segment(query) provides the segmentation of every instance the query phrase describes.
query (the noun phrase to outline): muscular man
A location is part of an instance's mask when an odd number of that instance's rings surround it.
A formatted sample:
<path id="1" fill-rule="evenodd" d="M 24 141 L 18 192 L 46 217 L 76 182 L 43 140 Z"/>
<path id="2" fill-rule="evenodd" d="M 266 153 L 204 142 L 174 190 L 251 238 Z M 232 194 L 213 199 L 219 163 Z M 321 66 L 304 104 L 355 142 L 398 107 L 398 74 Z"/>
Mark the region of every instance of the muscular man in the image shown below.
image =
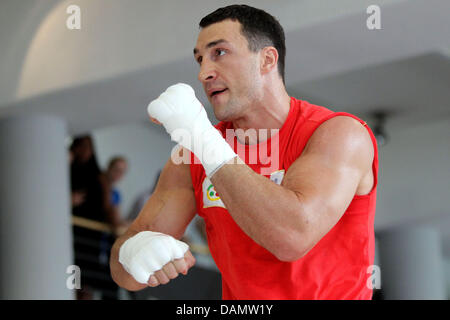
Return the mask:
<path id="1" fill-rule="evenodd" d="M 222 275 L 223 299 L 370 299 L 372 294 L 368 281 L 374 256 L 374 220 L 378 164 L 376 142 L 372 132 L 363 121 L 348 113 L 338 113 L 289 96 L 284 83 L 285 46 L 283 29 L 275 18 L 261 10 L 242 5 L 235 5 L 216 10 L 200 21 L 201 28 L 194 51 L 195 60 L 199 63 L 198 77 L 220 123 L 214 129 L 190 87 L 183 84 L 172 86 L 148 107 L 151 118 L 163 125 L 173 140 L 180 144 L 179 157 L 190 154 L 191 163 L 181 163 L 173 156 L 166 164 L 155 191 L 125 235 L 118 239 L 113 248 L 111 260 L 112 276 L 119 285 L 129 290 L 137 290 L 166 283 L 181 273 L 185 274 L 195 261 L 186 246 L 178 241 L 196 212 L 205 219 L 210 250 Z M 267 156 L 259 154 L 265 147 Z"/>

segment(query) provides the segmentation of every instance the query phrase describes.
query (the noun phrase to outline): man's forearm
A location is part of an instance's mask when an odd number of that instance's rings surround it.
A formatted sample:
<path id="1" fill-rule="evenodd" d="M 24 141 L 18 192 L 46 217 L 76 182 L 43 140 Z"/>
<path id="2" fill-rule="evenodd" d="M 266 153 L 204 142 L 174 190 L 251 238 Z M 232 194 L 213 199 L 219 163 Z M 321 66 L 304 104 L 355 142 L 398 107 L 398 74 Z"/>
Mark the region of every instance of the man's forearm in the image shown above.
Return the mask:
<path id="1" fill-rule="evenodd" d="M 290 252 L 298 250 L 302 251 L 302 246 L 299 242 L 301 231 L 304 225 L 302 221 L 302 211 L 299 199 L 296 193 L 272 182 L 267 178 L 256 173 L 252 170 L 237 157 L 237 164 L 231 164 L 231 161 L 216 172 L 211 179 L 214 186 L 232 217 L 242 230 L 256 242 L 274 254 L 281 260 L 289 260 Z"/>

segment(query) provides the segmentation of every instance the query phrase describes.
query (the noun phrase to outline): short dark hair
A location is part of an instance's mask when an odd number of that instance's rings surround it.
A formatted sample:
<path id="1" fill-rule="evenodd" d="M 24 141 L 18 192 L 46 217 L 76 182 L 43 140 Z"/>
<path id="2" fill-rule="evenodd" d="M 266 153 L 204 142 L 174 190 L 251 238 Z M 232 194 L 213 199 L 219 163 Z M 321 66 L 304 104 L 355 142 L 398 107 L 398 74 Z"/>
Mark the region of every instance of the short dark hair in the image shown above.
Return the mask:
<path id="1" fill-rule="evenodd" d="M 241 31 L 247 40 L 249 48 L 252 52 L 256 52 L 267 46 L 273 46 L 277 49 L 279 57 L 278 60 L 278 70 L 284 84 L 285 82 L 285 59 L 286 51 L 284 30 L 276 18 L 263 10 L 245 5 L 232 5 L 220 8 L 204 17 L 198 25 L 203 28 L 215 23 L 230 19 L 234 21 L 238 21 L 241 25 Z"/>

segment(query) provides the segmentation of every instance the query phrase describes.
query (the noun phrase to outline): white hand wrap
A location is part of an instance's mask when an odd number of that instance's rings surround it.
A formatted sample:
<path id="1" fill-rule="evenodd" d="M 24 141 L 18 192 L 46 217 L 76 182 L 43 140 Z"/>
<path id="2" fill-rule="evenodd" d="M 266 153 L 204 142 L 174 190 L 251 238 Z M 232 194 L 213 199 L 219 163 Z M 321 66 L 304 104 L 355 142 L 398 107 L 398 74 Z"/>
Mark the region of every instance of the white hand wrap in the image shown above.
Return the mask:
<path id="1" fill-rule="evenodd" d="M 119 261 L 127 272 L 131 274 L 137 282 L 146 284 L 155 271 L 161 270 L 164 265 L 173 260 L 183 258 L 189 247 L 187 244 L 168 235 L 156 232 L 148 231 L 143 231 L 125 241 L 120 248 L 119 253 Z"/>
<path id="2" fill-rule="evenodd" d="M 147 110 L 150 117 L 157 119 L 165 128 L 170 135 L 172 140 L 178 143 L 195 154 L 202 164 L 208 177 L 210 177 L 223 165 L 230 160 L 237 156 L 230 146 L 223 138 L 219 131 L 213 127 L 207 116 L 205 109 L 196 97 L 193 89 L 187 84 L 180 83 L 170 87 L 155 100 L 150 103 Z"/>

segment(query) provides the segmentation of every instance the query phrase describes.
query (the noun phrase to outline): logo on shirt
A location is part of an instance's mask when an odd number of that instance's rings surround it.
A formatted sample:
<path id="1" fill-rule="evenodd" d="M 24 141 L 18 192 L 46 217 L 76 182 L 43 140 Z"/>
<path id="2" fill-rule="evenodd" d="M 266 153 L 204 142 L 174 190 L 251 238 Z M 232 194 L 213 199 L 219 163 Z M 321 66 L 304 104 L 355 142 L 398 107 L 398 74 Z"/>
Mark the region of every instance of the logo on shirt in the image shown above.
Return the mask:
<path id="1" fill-rule="evenodd" d="M 203 203 L 203 208 L 217 207 L 226 208 L 219 195 L 208 177 L 205 177 L 202 185 Z M 269 179 L 278 185 L 280 185 L 284 177 L 285 170 L 283 168 L 282 170 L 278 170 L 274 172 L 270 175 Z"/>
<path id="2" fill-rule="evenodd" d="M 203 208 L 218 207 L 226 208 L 224 204 L 220 198 L 219 195 L 208 177 L 206 177 L 203 182 L 202 186 L 203 200 Z"/>
<path id="3" fill-rule="evenodd" d="M 220 198 L 215 190 L 213 185 L 212 184 L 207 188 L 206 195 L 208 199 L 208 200 L 212 201 L 216 201 L 220 200 Z"/>

